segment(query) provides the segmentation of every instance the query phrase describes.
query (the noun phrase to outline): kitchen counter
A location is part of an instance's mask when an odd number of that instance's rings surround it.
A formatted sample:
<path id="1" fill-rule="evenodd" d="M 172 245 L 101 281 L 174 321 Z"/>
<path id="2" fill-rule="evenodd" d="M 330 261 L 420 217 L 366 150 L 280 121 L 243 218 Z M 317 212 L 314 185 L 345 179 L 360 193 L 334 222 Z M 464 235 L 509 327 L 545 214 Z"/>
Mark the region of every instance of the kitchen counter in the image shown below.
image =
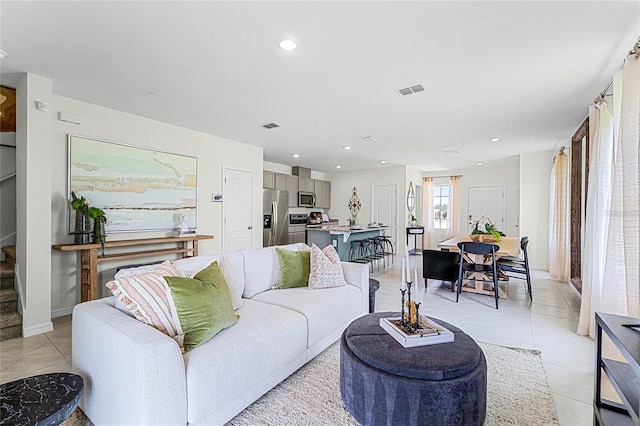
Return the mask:
<path id="1" fill-rule="evenodd" d="M 318 247 L 323 248 L 330 244 L 334 246 L 339 256 L 342 261 L 348 261 L 348 255 L 351 242 L 373 237 L 383 235 L 386 227 L 374 227 L 372 228 L 364 227 L 360 229 L 354 229 L 349 226 L 331 225 L 308 225 L 306 231 L 306 241 L 307 245 L 316 244 Z"/>

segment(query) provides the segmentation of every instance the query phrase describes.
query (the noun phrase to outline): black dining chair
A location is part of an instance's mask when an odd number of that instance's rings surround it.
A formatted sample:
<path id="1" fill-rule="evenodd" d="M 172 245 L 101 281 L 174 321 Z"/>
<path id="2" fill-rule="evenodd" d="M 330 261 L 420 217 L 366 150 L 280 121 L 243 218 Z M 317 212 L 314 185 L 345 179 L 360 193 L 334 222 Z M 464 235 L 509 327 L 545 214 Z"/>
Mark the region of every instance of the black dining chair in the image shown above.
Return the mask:
<path id="1" fill-rule="evenodd" d="M 489 282 L 493 284 L 496 309 L 498 309 L 499 290 L 496 257 L 496 253 L 499 249 L 499 245 L 477 242 L 461 242 L 457 244 L 460 250 L 460 258 L 456 302 L 458 302 L 464 279 L 469 279 L 474 281 Z M 481 257 L 482 262 L 468 261 L 465 259 L 465 255 L 469 255 L 473 257 Z M 487 256 L 490 256 L 490 264 L 485 261 Z"/>
<path id="2" fill-rule="evenodd" d="M 521 237 L 521 249 L 523 253 L 523 258 L 511 256 L 502 257 L 497 260 L 497 266 L 503 273 L 510 277 L 518 279 L 522 279 L 526 281 L 526 287 L 525 289 L 530 300 L 532 301 L 532 291 L 530 273 L 528 255 L 528 251 L 527 251 L 529 240 L 527 236 Z"/>
<path id="3" fill-rule="evenodd" d="M 426 290 L 428 283 L 428 279 L 432 279 L 439 280 L 451 283 L 451 291 L 455 291 L 455 284 L 458 279 L 458 269 L 460 254 L 456 252 L 437 250 L 422 249 L 423 267 L 423 276 Z"/>

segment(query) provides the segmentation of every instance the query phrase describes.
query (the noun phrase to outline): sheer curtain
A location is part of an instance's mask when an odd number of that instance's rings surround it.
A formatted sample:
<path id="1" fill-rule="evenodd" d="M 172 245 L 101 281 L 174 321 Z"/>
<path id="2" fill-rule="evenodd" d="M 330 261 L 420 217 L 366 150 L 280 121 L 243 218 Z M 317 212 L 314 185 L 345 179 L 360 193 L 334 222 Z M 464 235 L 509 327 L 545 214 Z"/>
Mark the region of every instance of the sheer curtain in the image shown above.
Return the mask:
<path id="1" fill-rule="evenodd" d="M 460 235 L 459 231 L 460 215 L 460 201 L 459 184 L 460 176 L 451 176 L 449 179 L 449 184 L 451 187 L 450 205 L 448 207 L 448 213 L 447 217 L 448 227 L 446 238 L 449 239 Z"/>
<path id="2" fill-rule="evenodd" d="M 640 98 L 640 65 L 637 54 L 628 56 L 622 69 L 617 72 L 614 78 L 613 102 L 602 102 L 590 108 L 590 127 L 594 130 L 591 141 L 589 181 L 585 222 L 582 265 L 583 289 L 578 334 L 594 336 L 594 312 L 599 311 L 640 318 L 640 180 L 639 176 Z"/>
<path id="3" fill-rule="evenodd" d="M 550 277 L 555 280 L 563 282 L 570 282 L 570 276 L 570 175 L 569 156 L 564 153 L 564 146 L 560 153 L 555 157 L 551 174 L 550 225 L 549 254 L 549 267 Z"/>
<path id="4" fill-rule="evenodd" d="M 424 224 L 423 247 L 426 249 L 436 249 L 434 217 L 434 187 L 433 178 L 427 177 L 423 179 L 422 187 L 423 185 L 423 203 L 422 216 L 423 214 L 422 223 Z"/>

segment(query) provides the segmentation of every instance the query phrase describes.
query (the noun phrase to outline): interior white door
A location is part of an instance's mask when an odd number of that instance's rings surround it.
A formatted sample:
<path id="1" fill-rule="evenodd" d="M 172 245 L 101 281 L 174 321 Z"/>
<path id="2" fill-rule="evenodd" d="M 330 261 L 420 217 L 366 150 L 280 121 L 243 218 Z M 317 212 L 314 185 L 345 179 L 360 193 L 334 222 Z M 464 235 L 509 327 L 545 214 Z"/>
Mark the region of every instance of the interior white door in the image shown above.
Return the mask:
<path id="1" fill-rule="evenodd" d="M 483 215 L 488 215 L 499 230 L 504 230 L 504 186 L 478 186 L 478 187 L 468 187 L 468 232 L 472 232 L 472 224 L 476 221 Z"/>
<path id="2" fill-rule="evenodd" d="M 372 221 L 391 226 L 384 232 L 389 237 L 397 253 L 397 226 L 398 222 L 397 217 L 398 190 L 397 185 L 374 185 L 372 191 Z"/>
<path id="3" fill-rule="evenodd" d="M 252 216 L 253 207 L 252 204 L 253 197 L 252 184 L 253 176 L 252 172 L 236 169 L 224 168 L 224 222 L 223 231 L 224 235 L 223 244 L 223 251 L 231 251 L 252 248 L 253 223 Z"/>

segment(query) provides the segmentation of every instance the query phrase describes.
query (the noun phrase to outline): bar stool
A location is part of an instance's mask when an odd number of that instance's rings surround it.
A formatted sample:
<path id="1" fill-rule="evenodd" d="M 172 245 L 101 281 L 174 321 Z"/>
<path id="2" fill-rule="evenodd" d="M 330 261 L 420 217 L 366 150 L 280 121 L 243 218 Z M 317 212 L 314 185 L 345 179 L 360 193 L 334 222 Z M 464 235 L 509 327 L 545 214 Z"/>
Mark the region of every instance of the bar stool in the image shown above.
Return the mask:
<path id="1" fill-rule="evenodd" d="M 372 264 L 372 266 L 375 261 L 379 271 L 380 266 L 379 265 L 379 261 L 382 260 L 383 264 L 383 270 L 386 266 L 384 254 L 384 251 L 379 239 L 376 237 L 372 237 L 374 238 L 370 238 L 364 239 L 369 246 L 369 254 Z"/>
<path id="2" fill-rule="evenodd" d="M 384 256 L 390 256 L 391 258 L 391 263 L 395 262 L 394 261 L 394 256 L 395 254 L 393 245 L 389 236 L 384 235 L 380 235 L 382 236 L 375 237 L 378 241 L 382 248 L 382 250 L 384 254 Z"/>

